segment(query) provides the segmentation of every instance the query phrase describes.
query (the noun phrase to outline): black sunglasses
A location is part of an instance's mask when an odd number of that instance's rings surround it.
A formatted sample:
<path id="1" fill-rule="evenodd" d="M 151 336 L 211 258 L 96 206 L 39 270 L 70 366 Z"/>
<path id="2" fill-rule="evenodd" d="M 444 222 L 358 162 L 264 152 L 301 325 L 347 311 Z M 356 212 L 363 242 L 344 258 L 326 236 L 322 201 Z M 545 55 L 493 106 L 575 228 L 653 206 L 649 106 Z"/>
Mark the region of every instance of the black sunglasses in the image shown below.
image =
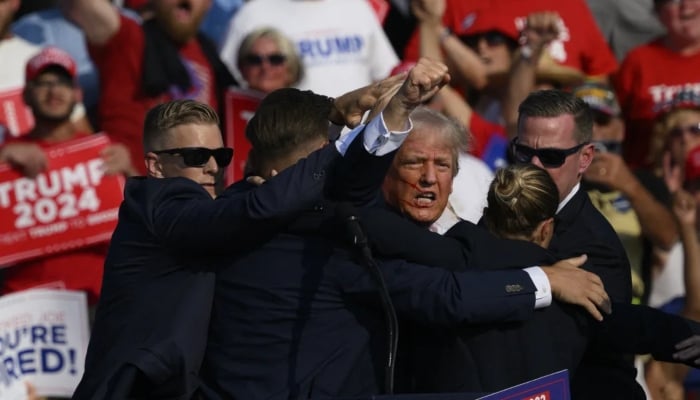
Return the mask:
<path id="1" fill-rule="evenodd" d="M 511 39 L 506 36 L 498 31 L 492 30 L 483 33 L 465 36 L 461 38 L 464 44 L 471 48 L 476 48 L 481 39 L 484 39 L 486 43 L 490 46 L 496 46 L 504 44 L 510 44 Z"/>
<path id="2" fill-rule="evenodd" d="M 675 127 L 669 130 L 670 136 L 675 137 L 679 137 L 683 135 L 683 133 L 687 132 L 695 136 L 700 135 L 700 123 L 694 124 L 683 126 Z"/>
<path id="3" fill-rule="evenodd" d="M 244 62 L 249 65 L 253 65 L 257 66 L 262 65 L 264 61 L 267 61 L 270 65 L 274 66 L 278 66 L 283 64 L 286 60 L 286 55 L 279 53 L 274 53 L 266 55 L 258 54 L 249 54 L 244 57 Z"/>
<path id="4" fill-rule="evenodd" d="M 537 156 L 544 167 L 549 168 L 556 168 L 561 166 L 566 161 L 567 157 L 579 151 L 584 146 L 588 144 L 588 142 L 581 143 L 569 149 L 545 148 L 536 149 L 517 143 L 515 138 L 511 142 L 511 150 L 513 158 L 517 163 L 529 163 L 534 156 Z"/>
<path id="5" fill-rule="evenodd" d="M 154 154 L 162 154 L 177 155 L 182 157 L 184 164 L 188 167 L 200 167 L 205 165 L 212 156 L 219 167 L 226 167 L 231 163 L 234 152 L 232 148 L 222 147 L 223 148 L 212 149 L 201 147 L 189 147 L 187 148 L 177 148 L 153 151 Z"/>

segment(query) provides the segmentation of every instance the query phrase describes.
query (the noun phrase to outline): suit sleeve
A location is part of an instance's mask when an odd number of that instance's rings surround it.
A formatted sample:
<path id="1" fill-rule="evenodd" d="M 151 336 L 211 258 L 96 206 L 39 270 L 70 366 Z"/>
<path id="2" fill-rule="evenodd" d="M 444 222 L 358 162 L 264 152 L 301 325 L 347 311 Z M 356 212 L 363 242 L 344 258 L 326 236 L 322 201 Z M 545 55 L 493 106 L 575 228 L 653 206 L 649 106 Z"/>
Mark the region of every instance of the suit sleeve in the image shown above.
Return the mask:
<path id="1" fill-rule="evenodd" d="M 376 254 L 382 257 L 403 259 L 430 266 L 439 266 L 453 270 L 462 270 L 467 269 L 470 256 L 470 249 L 454 239 L 444 237 L 438 234 L 417 226 L 406 219 L 383 207 L 371 207 L 360 210 L 361 223 L 366 232 L 371 245 Z"/>
<path id="2" fill-rule="evenodd" d="M 340 144 L 339 151 L 344 152 L 344 156 L 337 164 L 334 178 L 329 186 L 328 194 L 332 200 L 350 203 L 358 207 L 374 206 L 381 202 L 381 195 L 379 190 L 390 167 L 397 150 L 406 138 L 411 128 L 403 132 L 390 132 L 386 126 L 383 117 L 382 112 L 364 127 L 359 135 L 360 139 L 356 138 L 348 144 Z"/>
<path id="3" fill-rule="evenodd" d="M 555 261 L 553 257 L 540 247 L 524 241 L 501 239 L 494 236 L 484 229 L 464 220 L 455 225 L 443 236 L 417 226 L 406 219 L 387 209 L 378 207 L 361 210 L 362 222 L 374 251 L 382 257 L 403 259 L 430 266 L 446 268 L 452 270 L 521 268 L 540 265 L 550 265 Z"/>
<path id="4" fill-rule="evenodd" d="M 526 273 L 519 270 L 495 271 L 473 271 L 452 272 L 439 268 L 433 268 L 397 260 L 380 263 L 379 267 L 398 315 L 420 322 L 446 324 L 503 322 L 508 321 L 521 321 L 529 318 L 534 311 L 535 295 L 535 287 Z M 343 291 L 350 295 L 376 302 L 377 285 L 368 270 L 355 264 L 349 264 L 340 279 Z"/>
<path id="5" fill-rule="evenodd" d="M 337 163 L 333 173 L 333 177 L 328 187 L 328 194 L 331 199 L 337 201 L 347 201 L 358 207 L 363 207 L 377 204 L 381 199 L 379 190 L 386 174 L 393 160 L 396 151 L 380 156 L 370 154 L 365 148 L 362 138 L 356 138 L 350 145 L 345 154 Z"/>
<path id="6" fill-rule="evenodd" d="M 253 241 L 256 234 L 264 234 L 275 228 L 274 221 L 280 221 L 314 205 L 321 199 L 329 165 L 340 156 L 334 146 L 326 146 L 323 150 L 314 152 L 294 166 L 286 169 L 263 185 L 250 190 L 241 191 L 229 190 L 214 201 L 196 184 L 185 179 L 177 179 L 178 184 L 163 182 L 150 204 L 148 216 L 152 232 L 167 246 L 181 250 L 191 249 L 199 251 L 225 249 Z M 260 224 L 264 220 L 268 224 Z"/>
<path id="7" fill-rule="evenodd" d="M 674 362 L 673 355 L 676 351 L 674 347 L 677 343 L 691 336 L 700 332 L 700 325 L 696 322 L 646 306 L 623 303 L 613 303 L 613 313 L 605 317 L 604 322 L 592 322 L 592 344 L 602 351 L 608 351 L 631 354 L 652 354 L 656 360 Z"/>

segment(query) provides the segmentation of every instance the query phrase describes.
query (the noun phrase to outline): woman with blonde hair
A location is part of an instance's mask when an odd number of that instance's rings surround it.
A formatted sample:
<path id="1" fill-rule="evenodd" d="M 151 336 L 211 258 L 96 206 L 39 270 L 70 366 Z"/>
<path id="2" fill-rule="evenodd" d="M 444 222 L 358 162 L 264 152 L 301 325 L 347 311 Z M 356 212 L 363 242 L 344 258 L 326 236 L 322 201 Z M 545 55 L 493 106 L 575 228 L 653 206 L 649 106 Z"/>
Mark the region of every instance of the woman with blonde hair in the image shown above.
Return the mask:
<path id="1" fill-rule="evenodd" d="M 484 210 L 483 218 L 487 228 L 495 235 L 503 238 L 527 240 L 546 248 L 551 240 L 554 230 L 554 218 L 559 202 L 558 191 L 555 183 L 546 171 L 536 166 L 529 164 L 518 164 L 506 167 L 497 171 L 489 189 L 487 197 L 488 206 Z"/>
<path id="2" fill-rule="evenodd" d="M 279 31 L 270 27 L 261 27 L 248 34 L 241 43 L 237 56 L 237 65 L 248 87 L 264 93 L 268 93 L 277 89 L 294 86 L 303 78 L 303 65 L 293 42 Z"/>

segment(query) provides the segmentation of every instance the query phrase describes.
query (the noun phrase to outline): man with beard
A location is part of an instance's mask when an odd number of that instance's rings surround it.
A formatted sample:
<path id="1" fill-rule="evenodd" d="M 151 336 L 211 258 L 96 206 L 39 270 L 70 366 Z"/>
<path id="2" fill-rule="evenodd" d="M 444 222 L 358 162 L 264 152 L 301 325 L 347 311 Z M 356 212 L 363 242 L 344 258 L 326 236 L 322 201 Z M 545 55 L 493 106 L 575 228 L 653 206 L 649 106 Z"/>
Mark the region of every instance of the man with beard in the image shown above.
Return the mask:
<path id="1" fill-rule="evenodd" d="M 146 111 L 155 105 L 171 100 L 187 98 L 202 102 L 219 111 L 222 103 L 222 91 L 234 82 L 225 66 L 220 62 L 214 45 L 206 38 L 198 33 L 201 22 L 211 4 L 211 0 L 152 0 L 149 5 L 154 16 L 141 25 L 123 16 L 106 0 L 64 0 L 62 4 L 66 16 L 77 24 L 85 33 L 91 55 L 101 77 L 100 87 L 101 97 L 98 107 L 99 127 L 129 147 L 132 159 L 141 159 L 143 152 L 140 133 Z M 139 171 L 145 173 L 142 166 Z"/>
<path id="2" fill-rule="evenodd" d="M 81 99 L 81 91 L 76 82 L 76 65 L 68 54 L 56 48 L 46 48 L 29 60 L 26 69 L 26 85 L 24 91 L 24 100 L 31 109 L 35 120 L 35 127 L 26 135 L 16 139 L 9 140 L 0 150 L 0 162 L 7 162 L 21 171 L 26 177 L 32 178 L 47 168 L 47 159 L 42 149 L 56 143 L 88 135 L 77 128 L 70 118 L 74 108 Z M 99 295 L 102 276 L 102 266 L 106 252 L 106 245 L 98 245 L 89 247 L 73 250 L 15 265 L 4 271 L 3 294 L 43 285 L 59 285 L 68 289 L 86 291 L 90 304 L 95 304 Z M 116 144 L 108 147 L 103 151 L 105 173 L 110 174 L 122 173 L 126 175 L 135 173 L 127 149 L 122 145 Z"/>
<path id="3" fill-rule="evenodd" d="M 27 133 L 32 127 L 33 122 L 29 116 L 31 112 L 22 101 L 22 91 L 25 83 L 24 70 L 29 59 L 39 53 L 41 47 L 31 43 L 21 37 L 14 35 L 11 28 L 15 15 L 19 10 L 21 4 L 20 0 L 8 0 L 0 2 L 0 58 L 2 62 L 0 69 L 0 108 L 0 143 L 3 143 L 5 138 Z M 93 130 L 85 115 L 85 110 L 81 102 L 73 111 L 71 116 L 75 126 L 87 131 Z"/>

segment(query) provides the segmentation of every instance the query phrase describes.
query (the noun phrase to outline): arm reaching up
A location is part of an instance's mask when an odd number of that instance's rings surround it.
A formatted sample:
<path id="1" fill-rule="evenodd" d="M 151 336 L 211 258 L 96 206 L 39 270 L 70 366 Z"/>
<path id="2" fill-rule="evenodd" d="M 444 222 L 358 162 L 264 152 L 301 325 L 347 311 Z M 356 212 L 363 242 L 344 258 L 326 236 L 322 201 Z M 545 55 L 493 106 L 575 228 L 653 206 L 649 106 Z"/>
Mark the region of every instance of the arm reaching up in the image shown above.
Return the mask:
<path id="1" fill-rule="evenodd" d="M 104 44 L 116 34 L 120 26 L 119 12 L 108 0 L 61 0 L 60 4 L 64 15 L 78 26 L 84 33 L 89 44 L 98 46 Z"/>

